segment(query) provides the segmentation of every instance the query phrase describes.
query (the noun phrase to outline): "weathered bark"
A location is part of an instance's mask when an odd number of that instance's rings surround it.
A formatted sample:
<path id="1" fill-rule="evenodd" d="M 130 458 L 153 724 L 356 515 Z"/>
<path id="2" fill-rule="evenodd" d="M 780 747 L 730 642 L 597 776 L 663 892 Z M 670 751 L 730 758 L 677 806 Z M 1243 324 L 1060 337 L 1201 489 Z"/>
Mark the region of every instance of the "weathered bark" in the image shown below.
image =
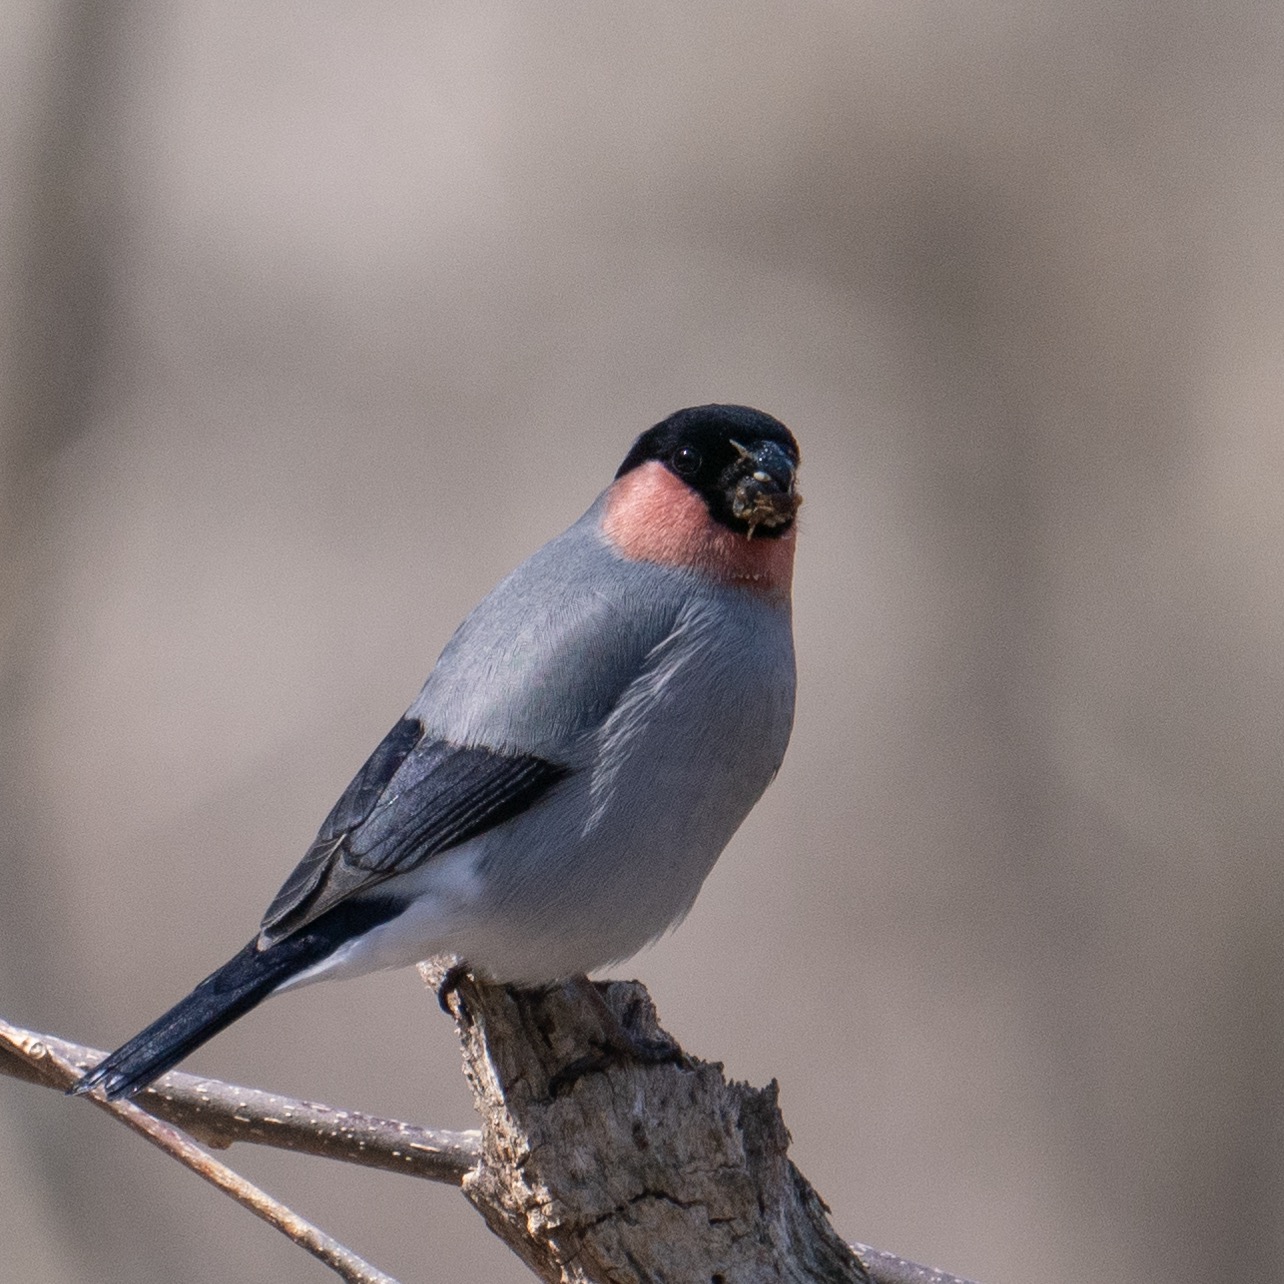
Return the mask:
<path id="1" fill-rule="evenodd" d="M 543 990 L 513 990 L 464 979 L 447 996 L 459 1025 L 467 1074 L 482 1122 L 481 1161 L 464 1179 L 464 1192 L 492 1228 L 542 1278 L 562 1284 L 666 1282 L 670 1284 L 763 1284 L 782 1281 L 870 1284 L 863 1263 L 830 1226 L 824 1203 L 786 1156 L 789 1137 L 778 1108 L 775 1083 L 762 1090 L 725 1080 L 720 1066 L 679 1054 L 676 1060 L 650 1062 L 613 1051 L 621 1033 L 645 1046 L 665 1043 L 650 997 L 639 983 L 574 983 Z M 439 984 L 442 969 L 425 967 L 426 979 Z"/>

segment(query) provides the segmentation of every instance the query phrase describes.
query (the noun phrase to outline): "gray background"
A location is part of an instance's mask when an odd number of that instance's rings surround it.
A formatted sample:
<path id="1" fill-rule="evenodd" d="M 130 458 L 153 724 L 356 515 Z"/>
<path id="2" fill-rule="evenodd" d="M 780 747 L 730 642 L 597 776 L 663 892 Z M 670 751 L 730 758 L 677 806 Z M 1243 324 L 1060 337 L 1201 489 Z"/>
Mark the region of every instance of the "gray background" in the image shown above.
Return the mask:
<path id="1" fill-rule="evenodd" d="M 1251 0 L 1099 3 L 484 4 L 8 1 L 0 10 L 0 539 L 0 713 L 4 896 L 0 900 L 0 1011 L 21 1023 L 109 1046 L 130 1034 L 241 944 L 349 775 L 409 701 L 456 621 L 501 574 L 585 509 L 638 431 L 685 403 L 744 400 L 784 417 L 804 443 L 806 500 L 796 590 L 801 689 L 795 740 L 781 777 L 718 866 L 686 925 L 621 971 L 642 977 L 682 1042 L 755 1083 L 778 1077 L 796 1156 L 848 1235 L 994 1283 L 1281 1277 L 1282 574 L 1283 10 Z M 0 1080 L 0 1239 L 11 1278 L 43 1284 L 323 1280 L 324 1269 L 89 1107 Z M 262 1086 L 444 1126 L 470 1116 L 450 1027 L 409 971 L 311 990 L 268 1004 L 193 1058 L 192 1067 Z M 248 1149 L 234 1163 L 405 1282 L 526 1278 L 455 1193 L 401 1178 Z"/>

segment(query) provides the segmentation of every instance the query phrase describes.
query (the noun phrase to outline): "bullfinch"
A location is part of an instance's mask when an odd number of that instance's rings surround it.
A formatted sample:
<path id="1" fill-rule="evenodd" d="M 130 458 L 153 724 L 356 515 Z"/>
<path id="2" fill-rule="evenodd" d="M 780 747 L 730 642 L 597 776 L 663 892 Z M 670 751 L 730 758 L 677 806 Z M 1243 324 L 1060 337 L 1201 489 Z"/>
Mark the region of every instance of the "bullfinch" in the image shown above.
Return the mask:
<path id="1" fill-rule="evenodd" d="M 110 1099 L 136 1092 L 264 999 L 292 987 L 453 954 L 483 978 L 531 985 L 577 976 L 630 956 L 685 916 L 721 851 L 779 769 L 791 731 L 796 693 L 791 611 L 799 449 L 789 429 L 768 414 L 739 405 L 707 405 L 678 411 L 637 438 L 611 483 L 581 518 L 506 577 L 461 623 L 414 702 L 361 768 L 266 911 L 257 936 L 178 1004 L 80 1079 L 75 1093 L 101 1088 Z"/>

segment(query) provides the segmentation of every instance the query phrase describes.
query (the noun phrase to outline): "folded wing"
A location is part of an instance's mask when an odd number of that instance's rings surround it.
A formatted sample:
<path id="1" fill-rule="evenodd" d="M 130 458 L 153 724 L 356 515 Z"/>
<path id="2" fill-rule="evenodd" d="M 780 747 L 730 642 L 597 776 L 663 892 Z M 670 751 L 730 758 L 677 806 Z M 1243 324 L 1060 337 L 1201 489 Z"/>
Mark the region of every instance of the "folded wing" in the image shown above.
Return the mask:
<path id="1" fill-rule="evenodd" d="M 426 736 L 420 720 L 406 716 L 394 726 L 354 778 L 321 827 L 316 840 L 275 897 L 262 920 L 258 946 L 265 949 L 307 925 L 337 905 L 464 842 L 526 810 L 567 774 L 567 767 L 537 756 L 456 745 Z"/>

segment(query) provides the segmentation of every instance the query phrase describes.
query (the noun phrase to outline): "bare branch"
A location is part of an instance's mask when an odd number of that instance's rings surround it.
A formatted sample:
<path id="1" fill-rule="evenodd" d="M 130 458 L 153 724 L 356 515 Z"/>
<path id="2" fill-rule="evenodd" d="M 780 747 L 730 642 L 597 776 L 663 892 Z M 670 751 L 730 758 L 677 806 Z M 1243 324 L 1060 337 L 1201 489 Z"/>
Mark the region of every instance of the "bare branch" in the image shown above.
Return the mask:
<path id="1" fill-rule="evenodd" d="M 477 1160 L 480 1144 L 480 1133 L 431 1129 L 243 1087 L 179 1072 L 170 1072 L 135 1098 L 135 1103 L 150 1114 L 176 1125 L 207 1146 L 222 1150 L 237 1142 L 248 1142 L 411 1175 L 457 1186 Z M 97 1064 L 104 1054 L 96 1049 L 11 1026 L 0 1020 L 0 1073 L 52 1087 L 69 1087 L 45 1058 L 33 1064 L 18 1048 L 38 1044 L 57 1053 L 78 1073 Z"/>
<path id="2" fill-rule="evenodd" d="M 462 1183 L 494 1228 L 476 1187 L 464 1177 L 479 1164 L 482 1134 L 429 1129 L 293 1099 L 181 1073 L 169 1073 L 136 1099 L 142 1108 L 197 1135 L 209 1145 L 225 1147 L 238 1140 L 273 1146 L 457 1185 Z M 0 1020 L 0 1073 L 50 1087 L 64 1089 L 104 1055 L 98 1050 L 17 1028 Z M 872 1284 L 970 1284 L 961 1278 L 859 1243 L 850 1247 Z M 589 1028 L 573 1030 L 528 1025 L 525 1032 L 506 1030 L 491 1051 L 476 1050 L 486 1057 L 499 1054 L 506 1038 L 541 1039 L 573 1060 L 590 1044 L 603 1041 L 604 1004 L 583 992 L 589 1008 L 576 1019 L 589 1022 Z M 774 1089 L 758 1095 L 744 1085 L 722 1085 L 767 1108 L 769 1121 L 774 1111 Z M 812 1213 L 823 1218 L 823 1205 L 790 1164 L 788 1169 L 813 1200 Z M 683 1070 L 713 1072 L 721 1082 L 719 1069 L 684 1057 Z M 640 986 L 620 986 L 631 996 L 649 1002 Z M 583 1078 L 600 1077 L 605 1065 L 587 1066 Z M 435 984 L 442 970 L 424 969 L 425 978 Z M 610 1109 L 630 1098 L 610 1093 Z M 575 1005 L 575 993 L 563 995 L 563 1002 Z M 691 1127 L 694 1118 L 684 1113 L 683 1127 Z M 516 1000 L 529 1002 L 529 996 L 516 995 Z M 470 1060 L 470 1077 L 478 1071 Z M 736 1277 L 722 1273 L 728 1284 Z"/>
<path id="3" fill-rule="evenodd" d="M 110 1101 L 93 1094 L 89 1100 L 291 1239 L 352 1284 L 397 1284 L 396 1280 L 373 1266 L 271 1196 L 207 1154 L 177 1127 L 153 1117 L 130 1101 Z M 8 1049 L 40 1072 L 39 1081 L 54 1081 L 66 1088 L 80 1078 L 78 1068 L 43 1041 L 0 1021 L 0 1035 Z"/>
<path id="4" fill-rule="evenodd" d="M 861 1259 L 868 1271 L 873 1284 L 973 1284 L 970 1281 L 934 1268 L 912 1262 L 891 1253 L 857 1243 L 851 1246 Z"/>

